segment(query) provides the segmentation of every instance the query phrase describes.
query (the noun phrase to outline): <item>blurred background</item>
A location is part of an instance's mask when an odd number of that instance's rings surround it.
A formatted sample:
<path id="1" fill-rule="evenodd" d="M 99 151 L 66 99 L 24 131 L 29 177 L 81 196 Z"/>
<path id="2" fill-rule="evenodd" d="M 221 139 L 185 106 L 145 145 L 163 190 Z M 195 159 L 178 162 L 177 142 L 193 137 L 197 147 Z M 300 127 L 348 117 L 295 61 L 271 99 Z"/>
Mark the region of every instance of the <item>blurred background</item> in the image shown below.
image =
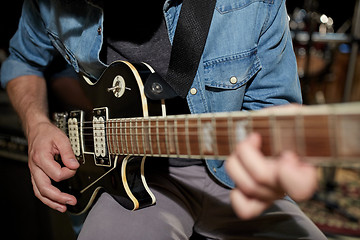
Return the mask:
<path id="1" fill-rule="evenodd" d="M 309 105 L 360 101 L 360 58 L 359 51 L 360 29 L 360 13 L 359 0 L 330 1 L 322 0 L 288 0 L 287 5 L 294 49 L 297 58 L 299 75 L 302 87 L 304 104 Z M 81 218 L 75 218 L 65 214 L 60 214 L 49 209 L 34 197 L 30 180 L 30 176 L 27 166 L 27 143 L 22 132 L 21 125 L 9 102 L 4 89 L 0 89 L 0 184 L 2 191 L 0 201 L 2 208 L 2 216 L 5 223 L 0 225 L 1 232 L 13 239 L 44 239 L 49 240 L 76 239 L 76 234 L 71 226 L 76 226 L 76 221 L 81 221 Z M 319 168 L 320 182 L 319 190 L 312 199 L 299 205 L 305 212 L 331 239 L 360 239 L 360 169 L 325 167 Z M 2 3 L 0 18 L 1 29 L 0 46 L 0 65 L 7 57 L 9 40 L 16 30 L 21 10 L 22 0 L 11 0 Z M 52 107 L 58 105 L 57 99 L 53 99 Z"/>

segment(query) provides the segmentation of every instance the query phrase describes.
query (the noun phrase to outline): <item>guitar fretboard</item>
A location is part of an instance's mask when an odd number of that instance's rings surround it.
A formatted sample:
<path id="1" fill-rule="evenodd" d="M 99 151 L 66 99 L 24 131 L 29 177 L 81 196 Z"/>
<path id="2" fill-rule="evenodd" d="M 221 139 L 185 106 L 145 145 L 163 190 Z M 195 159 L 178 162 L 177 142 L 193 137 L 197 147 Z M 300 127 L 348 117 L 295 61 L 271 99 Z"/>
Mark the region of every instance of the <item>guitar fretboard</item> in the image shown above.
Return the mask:
<path id="1" fill-rule="evenodd" d="M 295 151 L 300 157 L 317 164 L 329 164 L 351 162 L 359 162 L 360 156 L 360 105 L 358 104 L 341 105 L 299 108 L 293 109 L 288 108 L 264 111 L 184 115 L 160 117 L 113 119 L 107 121 L 106 126 L 107 141 L 110 154 L 119 155 L 140 155 L 166 157 L 193 158 L 206 158 L 224 160 L 234 149 L 237 143 L 243 139 L 251 132 L 258 132 L 262 137 L 262 150 L 266 156 L 276 156 L 285 150 Z"/>

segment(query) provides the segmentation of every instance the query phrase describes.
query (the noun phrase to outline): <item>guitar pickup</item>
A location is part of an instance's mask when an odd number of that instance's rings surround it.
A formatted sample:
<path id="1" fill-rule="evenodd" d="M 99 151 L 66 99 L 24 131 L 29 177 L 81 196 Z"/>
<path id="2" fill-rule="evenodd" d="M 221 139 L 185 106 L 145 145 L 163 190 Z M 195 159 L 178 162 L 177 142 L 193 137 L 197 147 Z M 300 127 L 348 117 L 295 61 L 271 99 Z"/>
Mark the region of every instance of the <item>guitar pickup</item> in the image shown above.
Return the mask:
<path id="1" fill-rule="evenodd" d="M 83 119 L 83 111 L 71 111 L 69 115 L 68 122 L 68 133 L 71 146 L 73 150 L 74 154 L 78 160 L 83 159 L 83 148 L 84 150 L 83 143 L 83 133 L 82 129 Z"/>
<path id="2" fill-rule="evenodd" d="M 93 128 L 94 150 L 94 154 L 95 164 L 99 166 L 111 166 L 110 158 L 106 138 L 106 124 L 108 117 L 108 110 L 105 106 L 104 108 L 97 108 L 93 110 Z"/>
<path id="3" fill-rule="evenodd" d="M 67 134 L 67 127 L 68 113 L 64 112 L 60 113 L 55 113 L 53 114 L 54 124 L 61 130 L 65 133 Z"/>

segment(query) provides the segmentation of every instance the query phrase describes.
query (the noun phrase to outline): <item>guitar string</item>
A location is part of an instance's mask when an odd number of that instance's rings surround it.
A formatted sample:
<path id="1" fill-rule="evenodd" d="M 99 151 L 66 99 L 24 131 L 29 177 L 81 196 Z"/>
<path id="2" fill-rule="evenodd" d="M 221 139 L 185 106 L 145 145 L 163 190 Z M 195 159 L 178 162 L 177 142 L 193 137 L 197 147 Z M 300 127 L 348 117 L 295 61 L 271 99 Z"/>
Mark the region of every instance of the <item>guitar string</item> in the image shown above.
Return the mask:
<path id="1" fill-rule="evenodd" d="M 168 151 L 167 147 L 172 143 L 182 147 L 180 152 L 170 151 L 170 155 L 174 156 L 183 154 L 188 155 L 189 153 L 186 144 L 188 142 L 187 137 L 197 137 L 193 140 L 189 140 L 190 143 L 195 145 L 195 150 L 191 147 L 191 152 L 194 152 L 194 155 L 199 155 L 203 147 L 199 140 L 198 136 L 202 131 L 202 126 L 204 123 L 202 121 L 199 128 L 199 124 L 183 124 L 177 123 L 176 130 L 177 134 L 173 134 L 175 127 L 168 120 L 167 126 L 161 124 L 166 122 L 164 121 L 157 127 L 150 124 L 146 126 L 138 126 L 136 122 L 123 122 L 125 126 L 120 127 L 116 126 L 109 126 L 99 129 L 105 131 L 108 144 L 111 144 L 110 154 L 120 155 L 124 154 L 156 156 L 158 154 L 165 156 Z M 234 143 L 229 140 L 229 124 L 217 124 L 211 128 L 216 129 L 216 144 L 220 149 L 225 148 L 230 151 L 224 154 L 222 150 L 220 155 L 229 155 Z M 317 124 L 311 124 L 312 129 L 308 124 L 302 124 L 307 127 L 303 131 L 309 131 L 304 139 L 315 138 L 319 139 L 323 138 L 327 138 L 330 136 L 328 127 L 319 131 L 321 132 L 325 131 L 327 135 L 324 137 L 319 137 L 318 131 L 315 133 L 314 128 L 318 130 L 323 124 Z M 273 134 L 269 128 L 270 128 L 272 124 L 262 124 L 256 123 L 254 129 L 251 131 L 258 132 L 264 137 L 272 138 Z M 94 147 L 94 138 L 88 138 L 94 135 L 89 131 L 95 128 L 93 127 L 88 127 L 84 126 L 82 129 L 90 133 L 82 133 L 85 137 L 84 142 L 87 146 Z M 284 126 L 275 125 L 275 128 L 287 129 L 292 128 L 297 125 L 292 122 L 292 124 Z M 126 142 L 126 147 L 114 144 L 114 141 L 120 141 L 118 140 Z M 154 141 L 144 146 L 143 142 L 150 140 L 150 136 L 159 141 Z M 212 151 L 206 150 L 205 156 L 216 157 Z M 286 141 L 287 134 L 281 134 L 282 141 Z M 136 131 L 141 132 L 143 128 L 146 129 L 145 134 L 136 134 Z M 330 148 L 331 142 L 328 147 L 321 146 L 317 149 L 321 152 L 321 148 L 326 149 Z M 326 156 L 324 157 L 331 157 L 331 152 L 329 149 Z M 114 131 L 121 131 L 120 137 L 118 132 L 113 134 Z M 113 121 L 107 121 L 111 124 L 117 124 Z M 152 131 L 159 127 L 159 131 L 154 132 Z M 93 124 L 93 122 L 89 122 L 83 125 Z M 175 143 L 174 136 L 178 137 Z M 293 135 L 288 138 L 293 140 Z M 225 141 L 220 140 L 225 136 Z M 292 132 L 296 135 L 296 129 Z M 172 141 L 167 140 L 168 136 Z M 143 124 L 143 121 L 137 122 Z M 346 129 L 350 129 L 350 127 L 345 127 Z M 139 129 L 134 131 L 133 128 Z M 292 145 L 296 148 L 298 146 Z M 150 130 L 149 134 L 146 133 Z M 146 125 L 147 121 L 144 122 Z"/>
<path id="2" fill-rule="evenodd" d="M 189 121 L 189 124 L 193 124 L 190 126 L 198 126 L 198 120 L 193 118 L 192 119 L 166 120 L 160 119 L 156 120 L 142 120 L 130 119 L 128 118 L 124 121 L 120 121 L 112 120 L 95 122 L 91 121 L 78 122 L 75 124 L 79 125 L 84 124 L 84 125 L 89 124 L 114 124 L 118 123 L 123 124 L 147 124 L 148 126 L 155 125 L 156 123 L 160 124 L 171 123 L 177 122 L 177 125 L 183 123 L 183 126 L 185 126 L 185 121 Z M 259 119 L 239 118 L 235 118 L 231 120 L 234 123 L 240 122 L 243 123 L 249 122 L 264 123 L 264 124 L 273 122 L 277 124 L 284 124 L 288 123 L 296 125 L 296 121 L 302 121 L 306 124 L 313 124 L 316 126 L 322 126 L 321 121 L 328 122 L 330 118 L 320 119 L 315 116 L 313 119 L 297 118 L 287 119 Z M 360 121 L 360 116 L 346 116 L 346 119 L 340 118 L 345 116 L 337 116 L 341 119 L 334 119 L 337 121 Z M 226 118 L 215 119 L 216 125 L 222 124 L 217 122 L 222 122 L 226 125 L 229 120 Z M 202 124 L 211 123 L 215 122 L 211 119 L 204 119 L 199 121 Z M 194 121 L 196 123 L 190 123 Z M 312 123 L 307 122 L 311 121 Z"/>
<path id="3" fill-rule="evenodd" d="M 186 143 L 188 142 L 187 137 L 193 138 L 189 140 L 190 144 L 198 147 L 195 149 L 199 149 L 204 143 L 199 143 L 198 133 L 199 132 L 195 131 L 188 134 L 184 132 L 180 132 L 176 140 L 174 137 L 169 137 L 169 135 L 163 132 L 142 135 L 140 134 L 129 135 L 125 133 L 123 135 L 116 138 L 111 134 L 107 134 L 107 143 L 113 145 L 114 153 L 119 153 L 124 152 L 128 154 L 133 153 L 145 153 L 150 154 L 151 150 L 156 153 L 159 145 L 160 145 L 160 152 L 166 152 L 169 144 L 176 144 L 185 148 L 186 150 L 181 151 L 182 153 L 187 154 Z M 238 141 L 229 141 L 228 134 L 221 134 L 226 131 L 221 132 L 216 132 L 216 142 L 210 144 L 216 144 L 220 149 L 223 148 L 231 149 Z M 283 139 L 280 141 L 288 144 L 292 142 L 290 149 L 294 149 L 298 148 L 295 141 L 293 136 L 280 135 Z M 268 130 L 264 133 L 260 133 L 263 138 L 263 142 L 271 141 L 273 136 Z M 85 145 L 91 148 L 94 148 L 94 139 L 85 137 L 84 142 Z M 322 137 L 312 135 L 304 138 L 308 140 L 312 138 L 319 139 L 328 139 L 329 135 Z M 320 151 L 320 148 L 327 149 L 331 147 L 330 143 L 326 141 L 324 148 L 324 143 L 320 145 L 318 150 Z M 120 141 L 119 140 L 128 143 L 122 146 L 114 147 L 114 142 Z M 147 146 L 150 148 L 146 151 L 138 151 L 138 149 L 142 149 Z M 150 141 L 150 134 L 152 137 L 152 139 L 157 139 L 157 141 Z M 306 148 L 312 147 L 309 144 L 305 144 Z M 91 133 L 86 136 L 93 136 Z M 146 142 L 144 147 L 143 142 Z M 329 155 L 331 150 L 328 150 Z M 236 137 L 233 135 L 232 139 Z M 176 153 L 174 150 L 173 152 L 175 155 Z M 168 136 L 171 140 L 167 139 Z M 156 136 L 160 136 L 157 138 Z M 132 150 L 135 149 L 136 151 Z"/>
<path id="4" fill-rule="evenodd" d="M 190 125 L 181 125 L 177 124 L 177 126 L 173 125 L 161 126 L 134 126 L 112 127 L 97 128 L 95 127 L 82 127 L 81 130 L 88 130 L 87 134 L 83 132 L 83 136 L 93 135 L 93 131 L 89 132 L 89 130 L 98 130 L 107 132 L 107 136 L 126 135 L 132 135 L 139 136 L 152 134 L 153 135 L 166 135 L 170 136 L 185 135 L 183 136 L 189 135 L 193 136 L 203 132 L 208 130 L 216 132 L 216 135 L 221 136 L 229 136 L 229 132 L 230 128 L 228 125 L 220 125 L 208 127 L 200 126 L 198 124 Z M 267 124 L 261 126 L 253 123 L 251 127 L 246 126 L 237 128 L 238 127 L 230 127 L 234 130 L 242 129 L 249 132 L 265 132 L 260 135 L 267 135 L 266 133 L 270 133 L 271 136 L 273 130 L 279 130 L 279 134 L 286 135 L 282 130 L 286 131 L 292 129 L 291 133 L 297 134 L 297 130 L 293 127 L 297 127 L 296 124 L 289 126 L 280 126 L 278 125 L 274 126 Z M 313 135 L 318 136 L 318 134 L 324 132 L 328 135 L 331 128 L 328 127 L 323 124 L 322 126 L 317 124 L 310 126 L 307 124 L 303 124 L 303 132 L 306 132 L 306 136 L 311 136 Z M 341 126 L 341 130 L 346 130 L 353 129 L 353 126 L 345 125 L 347 126 Z M 110 133 L 114 130 L 115 128 L 116 133 Z M 68 127 L 64 129 L 68 132 Z M 155 130 L 159 128 L 159 131 Z M 146 131 L 142 130 L 146 129 Z M 133 131 L 134 133 L 130 133 Z M 219 134 L 224 133 L 226 134 Z"/>
<path id="5" fill-rule="evenodd" d="M 155 136 L 159 135 L 161 138 L 169 136 L 171 138 L 178 136 L 179 138 L 188 136 L 191 137 L 199 135 L 203 131 L 204 127 L 197 124 L 185 124 L 177 123 L 176 127 L 167 121 L 167 126 L 161 124 L 157 127 L 153 125 L 152 124 L 145 126 L 134 126 L 129 122 L 123 125 L 128 125 L 130 126 L 114 127 L 113 126 L 102 128 L 97 128 L 97 130 L 107 131 L 106 135 L 109 137 L 120 135 L 127 137 L 132 135 L 133 136 L 143 138 L 143 135 L 150 135 Z M 297 131 L 293 127 L 297 127 L 297 123 L 287 124 L 281 126 L 280 123 L 270 124 L 260 124 L 253 120 L 251 130 L 245 126 L 243 129 L 247 131 L 256 132 L 265 137 L 274 135 L 271 129 L 272 126 L 276 130 L 281 130 L 278 134 L 284 137 L 289 134 L 281 132 L 283 130 L 294 129 L 290 134 L 297 135 Z M 320 138 L 319 133 L 325 132 L 325 137 L 330 137 L 329 128 L 325 127 L 321 129 L 318 127 L 325 124 L 308 124 L 302 124 L 304 134 L 305 133 L 303 137 L 308 138 L 313 137 Z M 211 126 L 210 130 L 215 132 L 216 137 L 229 137 L 229 124 L 216 124 L 216 126 Z M 341 130 L 351 129 L 354 126 L 342 126 Z M 81 130 L 92 130 L 95 128 L 83 126 Z M 85 133 L 83 132 L 82 136 L 93 136 L 92 132 Z M 135 127 L 135 133 L 130 133 Z M 140 121 L 141 124 L 148 123 Z M 154 131 L 157 128 L 160 130 L 155 132 Z M 142 130 L 146 128 L 146 132 Z M 115 130 L 116 133 L 111 133 Z M 200 124 L 203 125 L 204 121 Z M 113 124 L 116 122 L 110 122 Z M 137 125 L 136 121 L 134 125 Z"/>
<path id="6" fill-rule="evenodd" d="M 137 140 L 134 142 L 140 142 L 141 145 L 143 141 L 166 143 L 174 142 L 183 143 L 187 143 L 187 136 L 195 140 L 188 140 L 191 142 L 195 142 L 199 141 L 199 132 L 195 131 L 190 133 L 182 132 L 178 132 L 178 134 L 173 134 L 162 132 L 157 133 L 153 132 L 150 134 L 111 134 L 107 133 L 105 137 L 107 138 L 108 142 L 112 142 L 120 140 L 124 140 L 131 144 L 132 140 Z M 227 131 L 222 131 L 220 132 L 216 132 L 215 136 L 217 144 L 229 144 L 229 137 L 236 139 L 236 134 L 229 136 Z M 328 139 L 330 135 L 327 133 L 322 136 L 317 135 L 319 134 L 313 134 L 301 137 L 306 140 L 313 139 Z M 299 136 L 296 136 L 296 133 L 292 134 L 277 134 L 281 137 L 282 141 L 286 142 L 286 139 L 296 141 L 295 139 L 299 138 Z M 262 132 L 258 131 L 254 131 L 262 135 L 263 141 L 268 139 L 272 140 L 273 136 L 274 137 L 271 131 Z M 95 142 L 93 138 L 85 138 L 84 141 L 88 145 Z M 83 134 L 83 136 L 88 137 L 93 137 L 93 134 L 89 133 L 90 134 Z M 151 139 L 156 139 L 156 141 L 149 141 L 151 137 Z M 166 138 L 169 136 L 170 140 Z M 134 145 L 140 145 L 135 143 Z"/>
<path id="7" fill-rule="evenodd" d="M 266 119 L 257 118 L 237 117 L 231 119 L 231 122 L 235 123 L 239 122 L 243 123 L 250 122 L 258 124 L 263 123 L 266 125 L 266 123 L 272 124 L 273 121 L 276 124 L 292 124 L 297 125 L 296 122 L 301 120 L 305 124 L 313 124 L 317 126 L 322 126 L 321 121 L 328 122 L 330 118 L 326 117 L 310 116 L 304 117 L 295 117 L 287 117 L 286 119 L 282 118 Z M 167 124 L 177 122 L 177 125 L 182 124 L 185 126 L 185 122 L 188 121 L 187 125 L 192 124 L 191 126 L 199 126 L 198 119 L 193 118 L 171 119 L 149 119 L 127 118 L 122 119 L 124 120 L 119 120 L 113 119 L 105 121 L 99 121 L 95 123 L 100 124 L 114 124 L 118 123 L 123 124 L 145 124 L 149 126 L 156 123 L 161 124 Z M 360 116 L 354 115 L 334 115 L 334 117 L 338 117 L 337 121 L 345 121 L 360 120 Z M 216 126 L 222 123 L 223 121 L 226 126 L 229 120 L 229 119 L 225 117 L 215 119 Z M 213 118 L 204 118 L 200 120 L 200 124 L 214 123 Z M 85 121 L 81 122 L 77 122 L 77 125 L 84 124 L 94 124 L 94 121 Z M 311 123 L 307 122 L 311 121 Z M 313 121 L 310 120 L 314 119 Z"/>
<path id="8" fill-rule="evenodd" d="M 81 127 L 79 124 L 79 128 L 81 128 L 84 130 L 91 130 L 95 129 L 99 130 L 114 129 L 133 129 L 135 128 L 140 129 L 157 128 L 161 129 L 164 128 L 169 129 L 194 128 L 198 128 L 202 129 L 206 128 L 228 128 L 230 124 L 216 124 L 215 126 L 210 122 L 202 122 L 199 124 L 183 124 L 179 123 L 175 124 L 169 124 L 169 122 L 163 124 L 158 123 L 157 127 L 154 121 L 154 124 L 147 125 L 139 125 L 135 126 L 129 122 L 123 125 L 131 125 L 129 126 L 110 126 L 101 127 L 85 126 Z M 255 128 L 276 128 L 285 129 L 289 128 L 300 127 L 295 123 L 291 124 L 276 122 L 278 123 L 266 123 L 262 124 L 255 122 L 251 122 L 253 123 L 249 124 Z M 304 123 L 300 126 L 305 129 L 312 128 L 319 129 L 329 129 L 328 125 L 328 121 L 321 123 L 310 124 L 308 123 Z M 342 125 L 341 128 L 349 129 L 355 127 L 354 126 Z M 64 129 L 68 131 L 69 127 L 66 127 Z M 204 126 L 204 125 L 210 123 L 210 127 L 208 125 Z M 243 125 L 243 127 L 247 128 L 247 125 Z M 231 127 L 236 129 L 236 126 Z M 233 124 L 237 124 L 235 121 Z M 240 124 L 244 122 L 239 122 Z"/>
<path id="9" fill-rule="evenodd" d="M 171 131 L 166 133 L 164 127 L 161 131 L 155 132 L 151 132 L 148 134 L 130 134 L 130 127 L 123 128 L 129 131 L 126 131 L 121 134 L 112 134 L 107 131 L 106 136 L 108 144 L 113 144 L 111 148 L 113 150 L 112 154 L 140 154 L 153 155 L 159 154 L 157 148 L 160 144 L 160 152 L 164 153 L 169 145 L 170 144 L 177 144 L 186 150 L 182 149 L 181 154 L 188 154 L 187 148 L 185 147 L 189 137 L 194 139 L 189 141 L 191 145 L 196 144 L 198 149 L 203 145 L 199 143 L 199 130 L 191 131 L 177 131 L 179 134 L 171 134 Z M 232 149 L 234 145 L 234 141 L 229 141 L 228 130 L 218 131 L 216 133 L 216 143 L 219 148 L 223 148 Z M 264 137 L 272 140 L 273 134 L 267 128 L 264 132 L 257 131 Z M 94 138 L 85 138 L 84 143 L 90 147 L 94 147 Z M 291 136 L 284 135 L 281 135 L 283 142 L 287 142 L 286 138 L 292 141 L 297 141 Z M 125 146 L 118 145 L 114 146 L 114 142 L 119 141 L 127 142 Z M 315 139 L 328 139 L 329 135 L 327 130 L 327 136 L 322 137 L 315 133 L 316 134 Z M 139 149 L 143 150 L 147 145 L 150 148 L 145 151 L 139 151 Z M 83 134 L 88 137 L 92 137 L 93 133 Z M 313 134 L 304 138 L 307 139 L 314 138 Z M 173 150 L 171 154 L 175 155 L 180 154 Z M 329 149 L 331 144 L 330 143 L 323 149 Z M 297 148 L 296 143 L 293 143 L 293 149 Z M 158 141 L 149 141 L 150 137 Z M 305 144 L 306 148 L 307 148 L 311 145 Z M 223 141 L 222 137 L 224 137 L 226 141 Z M 145 146 L 144 146 L 143 142 L 147 142 Z M 320 145 L 320 149 L 325 146 Z M 263 142 L 267 141 L 263 138 Z M 330 155 L 330 150 L 327 151 Z M 179 136 L 177 137 L 172 137 L 170 136 Z M 169 141 L 167 137 L 172 140 Z M 314 133 L 312 130 L 310 133 Z M 235 134 L 232 138 L 235 138 Z M 151 154 L 152 151 L 155 154 Z M 192 137 L 196 136 L 196 138 Z"/>

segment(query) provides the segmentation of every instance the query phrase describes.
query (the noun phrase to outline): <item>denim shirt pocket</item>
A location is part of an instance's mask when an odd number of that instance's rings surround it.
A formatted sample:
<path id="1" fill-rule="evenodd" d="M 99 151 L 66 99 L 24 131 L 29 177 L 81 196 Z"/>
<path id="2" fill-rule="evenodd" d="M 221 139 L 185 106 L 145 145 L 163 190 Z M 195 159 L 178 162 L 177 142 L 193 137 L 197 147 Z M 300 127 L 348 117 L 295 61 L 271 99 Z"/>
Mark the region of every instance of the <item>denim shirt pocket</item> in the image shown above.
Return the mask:
<path id="1" fill-rule="evenodd" d="M 225 89 L 236 89 L 246 84 L 248 80 L 252 78 L 252 76 L 260 70 L 261 66 L 260 61 L 256 54 L 257 52 L 257 48 L 254 48 L 247 51 L 229 56 L 226 56 L 215 59 L 209 60 L 204 62 L 205 76 L 205 84 L 207 87 Z"/>
<path id="2" fill-rule="evenodd" d="M 48 30 L 47 32 L 48 32 L 49 39 L 50 39 L 53 45 L 70 65 L 73 66 L 74 70 L 77 72 L 79 72 L 79 67 L 78 62 L 75 56 L 65 45 L 56 34 Z"/>
<path id="3" fill-rule="evenodd" d="M 240 110 L 247 82 L 252 79 L 261 68 L 261 64 L 257 54 L 257 49 L 256 47 L 249 50 L 229 56 L 220 57 L 215 59 L 204 61 L 204 76 L 206 93 L 211 111 L 229 111 Z"/>

